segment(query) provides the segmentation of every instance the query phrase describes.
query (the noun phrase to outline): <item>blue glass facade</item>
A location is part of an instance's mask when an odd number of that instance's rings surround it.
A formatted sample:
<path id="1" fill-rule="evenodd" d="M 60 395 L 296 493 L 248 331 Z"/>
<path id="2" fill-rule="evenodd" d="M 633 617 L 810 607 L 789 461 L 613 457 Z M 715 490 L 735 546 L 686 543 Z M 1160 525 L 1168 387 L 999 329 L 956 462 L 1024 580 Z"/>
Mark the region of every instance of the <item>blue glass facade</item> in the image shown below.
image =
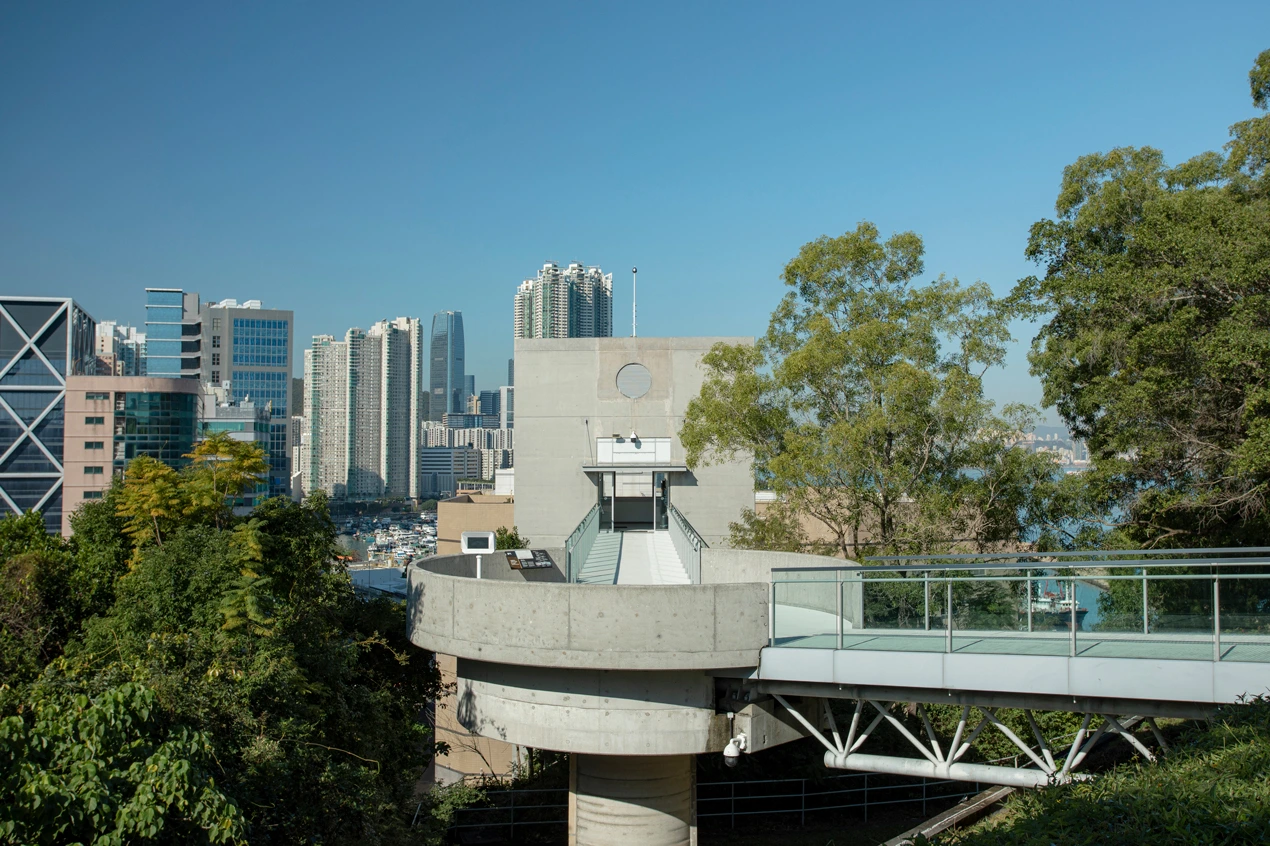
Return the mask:
<path id="1" fill-rule="evenodd" d="M 287 443 L 289 431 L 288 405 L 291 385 L 291 375 L 285 370 L 267 371 L 233 370 L 231 374 L 232 397 L 236 401 L 251 400 L 259 406 L 272 402 L 272 411 L 269 436 L 270 484 L 271 493 L 282 494 L 289 492 L 290 482 L 287 455 Z M 235 342 L 234 357 L 238 357 L 237 342 Z M 287 347 L 282 348 L 285 357 Z"/>
<path id="2" fill-rule="evenodd" d="M 146 289 L 146 374 L 168 378 L 198 378 L 200 355 L 199 325 L 196 318 L 186 319 L 186 293 L 178 289 Z M 195 302 L 198 295 L 192 295 Z"/>
<path id="3" fill-rule="evenodd" d="M 465 345 L 462 312 L 447 311 L 434 314 L 431 338 L 429 392 L 429 420 L 441 422 L 445 413 L 461 414 L 466 412 Z"/>
<path id="4" fill-rule="evenodd" d="M 265 319 L 233 318 L 232 363 L 236 366 L 286 367 L 288 363 L 289 339 L 289 321 Z"/>

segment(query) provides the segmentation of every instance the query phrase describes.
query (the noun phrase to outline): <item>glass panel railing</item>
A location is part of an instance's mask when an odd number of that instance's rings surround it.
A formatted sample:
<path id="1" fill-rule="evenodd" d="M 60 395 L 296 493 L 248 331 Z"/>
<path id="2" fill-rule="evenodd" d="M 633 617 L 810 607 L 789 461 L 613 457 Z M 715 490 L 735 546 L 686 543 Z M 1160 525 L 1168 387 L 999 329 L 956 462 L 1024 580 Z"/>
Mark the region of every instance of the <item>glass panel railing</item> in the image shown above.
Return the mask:
<path id="1" fill-rule="evenodd" d="M 1237 557 L 1195 562 L 1179 559 L 1126 561 L 1124 552 L 1117 559 L 1035 562 L 1036 567 L 1019 567 L 1020 562 L 966 567 L 979 562 L 960 558 L 952 565 L 774 569 L 772 600 L 772 645 L 899 651 L 935 651 L 1080 657 L 1270 661 L 1270 558 Z"/>
<path id="2" fill-rule="evenodd" d="M 593 547 L 599 531 L 599 520 L 600 510 L 598 505 L 592 507 L 588 513 L 581 521 L 566 541 L 566 577 L 569 582 L 575 582 Z"/>

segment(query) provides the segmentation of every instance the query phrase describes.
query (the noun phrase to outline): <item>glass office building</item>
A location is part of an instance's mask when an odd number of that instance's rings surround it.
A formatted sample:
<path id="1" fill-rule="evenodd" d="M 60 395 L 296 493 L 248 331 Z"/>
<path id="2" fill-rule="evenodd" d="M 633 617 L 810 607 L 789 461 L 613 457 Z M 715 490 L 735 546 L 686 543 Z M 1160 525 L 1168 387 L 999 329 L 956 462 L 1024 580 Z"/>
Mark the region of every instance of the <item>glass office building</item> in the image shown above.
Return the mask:
<path id="1" fill-rule="evenodd" d="M 33 510 L 42 512 L 48 530 L 56 532 L 60 528 L 64 498 L 65 385 L 69 375 L 93 372 L 95 365 L 95 321 L 70 298 L 0 297 L 0 511 L 17 514 Z"/>
<path id="2" fill-rule="evenodd" d="M 435 314 L 432 323 L 429 390 L 430 394 L 429 419 L 434 422 L 441 422 L 446 413 L 462 414 L 467 412 L 463 321 L 461 312 L 446 311 Z"/>
<path id="3" fill-rule="evenodd" d="M 145 370 L 146 374 L 162 378 L 200 378 L 202 361 L 201 329 L 199 319 L 199 297 L 197 293 L 187 293 L 180 289 L 146 288 L 146 325 Z"/>

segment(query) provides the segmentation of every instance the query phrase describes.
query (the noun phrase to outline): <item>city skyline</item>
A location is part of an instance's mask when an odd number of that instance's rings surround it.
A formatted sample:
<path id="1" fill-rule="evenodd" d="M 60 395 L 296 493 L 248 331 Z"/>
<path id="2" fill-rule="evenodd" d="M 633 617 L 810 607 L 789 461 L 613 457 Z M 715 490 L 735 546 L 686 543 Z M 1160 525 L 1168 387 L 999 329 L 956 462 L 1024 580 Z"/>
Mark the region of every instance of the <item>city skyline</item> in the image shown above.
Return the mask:
<path id="1" fill-rule="evenodd" d="M 1242 25 L 1236 32 L 1196 32 L 1179 6 L 1148 15 L 1133 5 L 1011 9 L 861 9 L 809 4 L 798 17 L 758 6 L 718 11 L 650 6 L 637 16 L 616 8 L 575 9 L 566 15 L 504 5 L 492 16 L 461 8 L 374 10 L 350 18 L 318 3 L 301 13 L 228 7 L 189 10 L 142 3 L 116 10 L 23 5 L 0 11 L 0 106 L 9 130 L 0 139 L 0 269 L 13 294 L 73 296 L 100 319 L 141 326 L 145 287 L 249 290 L 269 303 L 295 307 L 300 339 L 368 324 L 382 315 L 460 311 L 489 344 L 473 346 L 465 366 L 483 388 L 499 386 L 512 330 L 508 293 L 529 269 L 556 255 L 614 268 L 615 335 L 628 335 L 631 265 L 640 266 L 640 335 L 694 335 L 708 312 L 712 334 L 761 335 L 782 294 L 781 269 L 805 242 L 873 220 L 884 233 L 912 229 L 926 239 L 928 280 L 941 273 L 988 282 L 999 295 L 1037 269 L 1023 254 L 1030 224 L 1052 214 L 1062 169 L 1087 152 L 1150 143 L 1175 163 L 1227 141 L 1221 128 L 1248 117 L 1246 67 L 1270 24 L 1270 6 L 1251 2 L 1227 6 Z M 996 402 L 1041 400 L 1025 358 L 1035 325 L 1017 322 L 1005 369 L 988 374 L 987 391 Z M 570 143 L 523 129 L 564 104 L 583 109 Z M 543 55 L 542 43 L 604 44 L 607 58 L 583 72 L 569 51 Z M 233 44 L 233 69 L 208 45 Z M 1158 45 L 1185 42 L 1181 55 Z"/>

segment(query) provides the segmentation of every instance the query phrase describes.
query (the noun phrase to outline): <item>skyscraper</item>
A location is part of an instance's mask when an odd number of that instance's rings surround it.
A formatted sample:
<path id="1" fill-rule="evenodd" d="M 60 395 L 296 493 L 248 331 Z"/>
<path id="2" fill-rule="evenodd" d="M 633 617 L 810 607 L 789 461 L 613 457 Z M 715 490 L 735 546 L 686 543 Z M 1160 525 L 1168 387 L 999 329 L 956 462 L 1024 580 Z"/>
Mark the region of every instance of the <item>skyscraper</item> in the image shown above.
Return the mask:
<path id="1" fill-rule="evenodd" d="M 74 509 L 79 503 L 64 502 L 66 395 L 67 378 L 95 372 L 94 338 L 96 322 L 72 299 L 43 297 L 0 297 L 0 459 L 0 513 L 21 514 L 31 510 L 42 512 L 47 530 L 55 533 L 61 530 L 63 508 Z"/>
<path id="2" fill-rule="evenodd" d="M 465 381 L 464 332 L 461 312 L 445 311 L 435 314 L 432 323 L 429 390 L 430 394 L 429 421 L 440 422 L 446 413 L 466 413 Z"/>
<path id="3" fill-rule="evenodd" d="M 417 498 L 419 455 L 423 406 L 423 344 L 420 320 L 413 318 L 400 318 L 374 324 L 368 332 L 353 327 L 341 342 L 328 335 L 314 336 L 312 348 L 305 353 L 303 445 L 299 452 L 304 491 L 322 489 L 335 498 L 368 499 L 386 496 Z"/>
<path id="4" fill-rule="evenodd" d="M 146 335 L 131 326 L 121 326 L 115 321 L 103 321 L 97 325 L 95 334 L 96 354 L 96 371 L 98 375 L 131 376 L 146 375 L 145 361 Z"/>
<path id="5" fill-rule="evenodd" d="M 535 278 L 522 282 L 514 298 L 514 338 L 529 338 L 612 337 L 612 274 L 604 274 L 599 267 L 573 262 L 562 271 L 556 262 L 546 262 Z"/>

